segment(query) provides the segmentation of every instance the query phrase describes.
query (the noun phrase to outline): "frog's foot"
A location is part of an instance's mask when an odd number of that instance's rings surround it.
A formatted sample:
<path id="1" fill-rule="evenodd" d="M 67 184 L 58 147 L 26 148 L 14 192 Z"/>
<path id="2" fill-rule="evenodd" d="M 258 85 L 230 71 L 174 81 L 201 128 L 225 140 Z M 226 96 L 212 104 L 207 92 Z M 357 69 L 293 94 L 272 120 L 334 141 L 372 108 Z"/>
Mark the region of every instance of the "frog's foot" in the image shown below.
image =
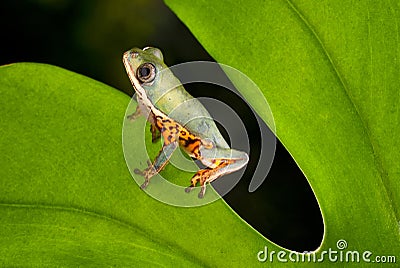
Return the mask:
<path id="1" fill-rule="evenodd" d="M 134 169 L 134 173 L 145 177 L 145 181 L 140 187 L 141 189 L 145 189 L 148 185 L 150 181 L 150 179 L 153 175 L 157 173 L 154 169 L 150 161 L 149 160 L 147 161 L 148 167 L 142 171 L 138 169 L 139 168 Z"/>
<path id="2" fill-rule="evenodd" d="M 134 173 L 142 176 L 145 176 L 146 172 L 151 168 L 152 164 L 150 160 L 147 160 L 147 165 L 149 166 L 145 169 L 143 171 L 137 168 L 134 169 Z"/>
<path id="3" fill-rule="evenodd" d="M 145 182 L 139 187 L 143 190 L 146 189 L 150 181 L 150 179 L 145 179 Z"/>
<path id="4" fill-rule="evenodd" d="M 185 192 L 188 193 L 192 191 L 196 186 L 197 183 L 200 182 L 201 189 L 198 195 L 198 198 L 203 198 L 206 190 L 206 182 L 209 181 L 210 177 L 212 174 L 213 173 L 211 169 L 202 169 L 204 170 L 200 170 L 192 177 L 190 186 L 186 188 L 185 187 Z"/>
<path id="5" fill-rule="evenodd" d="M 130 115 L 128 115 L 127 118 L 128 119 L 131 121 L 135 121 L 138 117 L 138 115 L 132 114 Z"/>
<path id="6" fill-rule="evenodd" d="M 138 118 L 141 114 L 141 112 L 139 108 L 139 105 L 138 105 L 134 113 L 130 115 L 127 116 L 127 120 L 128 119 L 131 121 L 133 121 Z"/>
<path id="7" fill-rule="evenodd" d="M 142 190 L 146 188 L 149 184 L 151 177 L 155 175 L 157 172 L 152 168 L 148 169 L 148 170 L 146 169 L 145 171 L 141 172 L 145 178 L 145 181 L 140 187 Z"/>

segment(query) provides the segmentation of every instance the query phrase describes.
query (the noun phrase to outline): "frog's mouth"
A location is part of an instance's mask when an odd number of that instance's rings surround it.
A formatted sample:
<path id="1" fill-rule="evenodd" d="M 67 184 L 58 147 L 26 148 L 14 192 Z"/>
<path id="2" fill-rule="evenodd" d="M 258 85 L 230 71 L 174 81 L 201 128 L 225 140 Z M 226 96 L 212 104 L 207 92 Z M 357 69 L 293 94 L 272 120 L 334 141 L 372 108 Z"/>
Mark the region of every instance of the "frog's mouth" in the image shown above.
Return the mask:
<path id="1" fill-rule="evenodd" d="M 132 64 L 133 61 L 139 57 L 139 53 L 134 50 L 136 49 L 131 49 L 123 54 L 123 62 L 125 66 L 126 71 L 135 91 L 137 95 L 141 100 L 149 109 L 153 106 L 150 100 L 147 98 L 146 93 L 144 89 L 136 77 L 136 71 L 137 67 L 135 68 L 134 64 Z"/>
<path id="2" fill-rule="evenodd" d="M 127 71 L 129 76 L 131 75 L 129 74 L 134 74 L 135 72 L 135 71 L 131 63 L 132 63 L 133 59 L 134 59 L 138 58 L 139 54 L 139 53 L 132 51 L 134 50 L 128 50 L 130 51 L 126 51 L 123 55 L 123 62 Z"/>
<path id="3" fill-rule="evenodd" d="M 138 90 L 137 84 L 139 84 L 135 76 L 136 70 L 135 66 L 133 66 L 132 62 L 136 57 L 137 59 L 139 55 L 138 53 L 133 51 L 134 50 L 129 50 L 123 54 L 123 62 L 127 73 L 132 85 L 134 86 L 135 91 L 139 93 Z"/>

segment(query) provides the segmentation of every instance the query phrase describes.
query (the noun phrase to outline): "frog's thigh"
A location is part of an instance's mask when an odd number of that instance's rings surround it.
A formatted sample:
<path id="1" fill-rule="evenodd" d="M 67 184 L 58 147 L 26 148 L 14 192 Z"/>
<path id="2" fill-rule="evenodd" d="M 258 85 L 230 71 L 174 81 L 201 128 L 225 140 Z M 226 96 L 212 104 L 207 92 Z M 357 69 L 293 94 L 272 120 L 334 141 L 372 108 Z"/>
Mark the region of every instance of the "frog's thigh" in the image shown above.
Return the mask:
<path id="1" fill-rule="evenodd" d="M 218 148 L 210 149 L 203 148 L 200 148 L 200 153 L 202 157 L 201 162 L 205 165 L 212 169 L 216 169 L 216 168 L 220 167 L 220 169 L 217 173 L 221 176 L 221 175 L 233 172 L 240 169 L 245 166 L 248 162 L 249 158 L 247 153 L 233 149 Z"/>
<path id="2" fill-rule="evenodd" d="M 247 154 L 243 155 L 244 158 L 232 159 L 214 159 L 211 161 L 215 163 L 211 168 L 209 176 L 206 178 L 204 178 L 204 183 L 211 182 L 224 175 L 229 174 L 236 171 L 241 169 L 242 168 L 247 164 L 248 160 L 248 158 L 246 158 Z M 202 184 L 202 181 L 199 182 Z"/>

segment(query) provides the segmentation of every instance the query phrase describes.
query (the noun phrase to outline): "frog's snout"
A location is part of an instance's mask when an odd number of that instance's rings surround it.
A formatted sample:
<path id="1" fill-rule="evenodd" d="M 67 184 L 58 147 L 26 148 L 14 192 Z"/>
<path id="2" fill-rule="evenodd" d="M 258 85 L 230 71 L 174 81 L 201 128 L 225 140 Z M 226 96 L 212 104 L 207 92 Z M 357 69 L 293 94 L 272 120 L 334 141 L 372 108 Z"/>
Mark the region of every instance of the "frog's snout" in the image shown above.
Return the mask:
<path id="1" fill-rule="evenodd" d="M 135 72 L 135 70 L 139 61 L 140 55 L 140 53 L 136 50 L 138 49 L 133 48 L 133 49 L 126 51 L 123 55 L 123 62 L 127 70 L 129 69 L 133 72 Z"/>

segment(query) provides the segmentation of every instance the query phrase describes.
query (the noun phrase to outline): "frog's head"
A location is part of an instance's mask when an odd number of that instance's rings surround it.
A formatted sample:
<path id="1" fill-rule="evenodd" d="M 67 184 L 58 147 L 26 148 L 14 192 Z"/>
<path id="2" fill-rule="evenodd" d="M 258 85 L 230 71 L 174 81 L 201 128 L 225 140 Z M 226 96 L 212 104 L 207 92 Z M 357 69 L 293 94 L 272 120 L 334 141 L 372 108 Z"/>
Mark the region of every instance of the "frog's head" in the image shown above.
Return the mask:
<path id="1" fill-rule="evenodd" d="M 160 90 L 159 86 L 162 82 L 162 78 L 160 74 L 162 70 L 167 68 L 163 61 L 163 56 L 160 50 L 156 48 L 151 47 L 147 47 L 142 50 L 138 48 L 134 48 L 124 53 L 123 57 L 123 61 L 127 72 L 130 79 L 134 87 L 137 94 L 143 98 L 148 98 L 152 101 L 154 99 L 156 92 Z"/>

